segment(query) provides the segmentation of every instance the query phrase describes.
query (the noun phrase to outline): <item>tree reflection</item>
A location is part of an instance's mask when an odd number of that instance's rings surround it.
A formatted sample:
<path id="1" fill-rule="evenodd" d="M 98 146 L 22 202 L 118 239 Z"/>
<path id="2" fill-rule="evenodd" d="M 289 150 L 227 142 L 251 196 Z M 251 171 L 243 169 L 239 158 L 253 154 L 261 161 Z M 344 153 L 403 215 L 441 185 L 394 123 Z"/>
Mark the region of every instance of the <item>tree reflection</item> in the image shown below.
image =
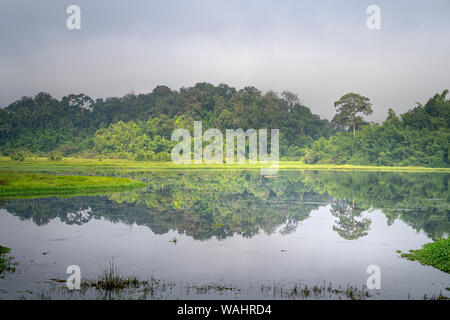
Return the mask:
<path id="1" fill-rule="evenodd" d="M 333 199 L 331 205 L 331 213 L 339 219 L 335 223 L 333 230 L 337 232 L 341 237 L 347 240 L 355 240 L 367 235 L 369 230 L 370 230 L 371 220 L 367 218 L 362 218 L 361 215 L 364 210 L 354 203 L 354 198 L 351 203 L 345 199 Z"/>
<path id="2" fill-rule="evenodd" d="M 128 172 L 112 171 L 108 175 L 125 176 L 145 182 L 149 187 L 101 196 L 88 196 L 69 198 L 49 198 L 0 200 L 0 207 L 24 220 L 30 220 L 39 225 L 44 225 L 57 218 L 68 224 L 84 224 L 93 219 L 104 219 L 116 223 L 145 225 L 155 233 L 162 234 L 173 230 L 199 240 L 204 240 L 212 238 L 223 239 L 237 234 L 246 237 L 252 237 L 262 232 L 269 234 L 278 231 L 284 235 L 296 232 L 299 222 L 308 218 L 312 211 L 331 203 L 331 212 L 337 219 L 333 229 L 344 239 L 358 239 L 367 235 L 372 221 L 360 215 L 367 208 L 380 209 L 385 215 L 389 225 L 399 218 L 418 232 L 422 230 L 435 240 L 450 232 L 450 218 L 448 184 L 448 173 L 341 172 L 335 171 L 326 172 L 308 171 L 304 172 L 282 171 L 273 179 L 262 179 L 257 171 L 225 171 L 188 171 L 180 178 L 177 171 L 155 172 L 132 171 Z"/>

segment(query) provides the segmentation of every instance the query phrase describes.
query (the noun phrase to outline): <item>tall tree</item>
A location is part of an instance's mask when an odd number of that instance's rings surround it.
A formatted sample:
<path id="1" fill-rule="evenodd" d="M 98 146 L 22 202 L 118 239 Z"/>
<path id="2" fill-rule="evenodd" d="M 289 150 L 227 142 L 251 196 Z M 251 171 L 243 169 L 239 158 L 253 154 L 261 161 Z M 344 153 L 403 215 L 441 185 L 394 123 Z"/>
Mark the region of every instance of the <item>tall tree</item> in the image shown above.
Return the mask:
<path id="1" fill-rule="evenodd" d="M 356 128 L 357 125 L 363 122 L 363 118 L 357 114 L 362 113 L 368 115 L 373 114 L 372 105 L 370 102 L 369 98 L 363 96 L 358 94 L 352 93 L 348 93 L 340 98 L 340 100 L 336 101 L 334 104 L 337 109 L 337 113 L 334 120 L 338 123 L 343 123 L 353 128 L 353 136 L 355 136 Z"/>
<path id="2" fill-rule="evenodd" d="M 281 94 L 282 98 L 287 102 L 288 106 L 288 111 L 290 111 L 294 108 L 295 104 L 300 103 L 300 101 L 298 97 L 298 95 L 288 91 L 283 91 Z"/>

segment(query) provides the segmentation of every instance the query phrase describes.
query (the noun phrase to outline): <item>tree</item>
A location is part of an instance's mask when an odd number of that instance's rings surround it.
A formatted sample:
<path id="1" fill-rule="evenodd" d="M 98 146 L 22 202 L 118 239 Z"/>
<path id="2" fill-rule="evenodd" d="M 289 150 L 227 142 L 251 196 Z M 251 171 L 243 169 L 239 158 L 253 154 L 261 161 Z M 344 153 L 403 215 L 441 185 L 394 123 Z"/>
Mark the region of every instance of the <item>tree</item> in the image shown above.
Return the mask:
<path id="1" fill-rule="evenodd" d="M 69 103 L 67 104 L 71 107 L 78 108 L 81 110 L 81 120 L 84 121 L 84 115 L 86 110 L 90 111 L 88 112 L 93 112 L 93 107 L 94 101 L 88 96 L 82 93 L 77 95 L 75 94 L 71 94 L 66 97 L 63 97 L 63 101 Z"/>
<path id="2" fill-rule="evenodd" d="M 353 136 L 355 136 L 356 128 L 357 125 L 363 122 L 363 118 L 357 115 L 358 113 L 362 113 L 366 115 L 369 115 L 373 113 L 372 106 L 368 98 L 354 93 L 350 93 L 341 97 L 340 100 L 335 102 L 334 104 L 337 109 L 337 113 L 334 120 L 337 123 L 342 123 L 354 128 L 353 129 Z"/>
<path id="3" fill-rule="evenodd" d="M 287 102 L 288 106 L 288 111 L 290 111 L 295 105 L 296 104 L 300 103 L 300 101 L 298 97 L 298 95 L 288 91 L 283 91 L 281 94 L 282 98 Z"/>

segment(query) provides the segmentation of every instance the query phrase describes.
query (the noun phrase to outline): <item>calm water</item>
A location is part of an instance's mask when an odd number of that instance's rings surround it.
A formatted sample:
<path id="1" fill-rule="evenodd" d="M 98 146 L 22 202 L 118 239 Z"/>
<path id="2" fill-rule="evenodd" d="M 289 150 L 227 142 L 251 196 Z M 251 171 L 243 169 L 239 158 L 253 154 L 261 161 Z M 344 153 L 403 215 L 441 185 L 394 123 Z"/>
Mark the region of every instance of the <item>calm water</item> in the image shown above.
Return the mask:
<path id="1" fill-rule="evenodd" d="M 450 196 L 448 188 L 448 174 L 432 173 L 389 173 L 282 171 L 272 179 L 261 177 L 258 171 L 206 171 L 187 171 L 182 177 L 176 172 L 109 172 L 110 175 L 128 176 L 149 183 L 146 188 L 113 194 L 67 198 L 12 199 L 0 201 L 0 244 L 11 248 L 18 265 L 17 271 L 0 280 L 0 298 L 39 298 L 43 292 L 54 298 L 95 298 L 95 293 L 77 294 L 54 289 L 64 285 L 52 283 L 49 279 L 67 279 L 66 268 L 70 265 L 79 265 L 84 279 L 96 279 L 113 258 L 122 275 L 138 275 L 144 279 L 152 276 L 175 285 L 168 290 L 158 293 L 160 298 L 274 298 L 260 289 L 265 285 L 281 284 L 288 287 L 298 283 L 312 285 L 331 282 L 335 286 L 364 286 L 369 275 L 365 271 L 370 264 L 381 268 L 381 290 L 368 290 L 374 298 L 423 298 L 424 294 L 436 295 L 450 285 L 450 275 L 428 266 L 402 259 L 396 251 L 420 248 L 423 244 L 446 235 L 450 232 Z M 187 290 L 190 285 L 216 284 L 240 289 L 221 292 L 198 293 Z"/>

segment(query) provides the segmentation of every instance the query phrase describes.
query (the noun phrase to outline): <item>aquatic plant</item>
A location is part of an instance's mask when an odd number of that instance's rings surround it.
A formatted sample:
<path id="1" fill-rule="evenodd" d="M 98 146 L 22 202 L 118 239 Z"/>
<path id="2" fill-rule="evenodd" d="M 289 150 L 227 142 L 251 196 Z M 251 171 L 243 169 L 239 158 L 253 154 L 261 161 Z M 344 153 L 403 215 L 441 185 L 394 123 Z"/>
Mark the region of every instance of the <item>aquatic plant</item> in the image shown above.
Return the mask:
<path id="1" fill-rule="evenodd" d="M 412 261 L 418 261 L 424 265 L 429 265 L 434 267 L 446 273 L 450 273 L 450 238 L 446 237 L 433 242 L 423 245 L 422 249 L 411 250 L 407 253 L 402 253 L 401 256 L 402 257 Z"/>
<path id="2" fill-rule="evenodd" d="M 108 267 L 105 269 L 97 280 L 86 280 L 81 283 L 81 286 L 85 287 L 94 287 L 97 289 L 107 291 L 119 291 L 128 288 L 137 288 L 148 283 L 148 281 L 143 281 L 139 280 L 136 276 L 131 276 L 125 277 L 121 276 L 118 269 L 113 260 L 111 260 Z"/>
<path id="3" fill-rule="evenodd" d="M 18 263 L 13 262 L 14 257 L 10 256 L 11 249 L 6 247 L 0 246 L 0 278 L 4 278 L 5 277 L 4 273 L 9 272 L 15 272 L 15 267 Z"/>

